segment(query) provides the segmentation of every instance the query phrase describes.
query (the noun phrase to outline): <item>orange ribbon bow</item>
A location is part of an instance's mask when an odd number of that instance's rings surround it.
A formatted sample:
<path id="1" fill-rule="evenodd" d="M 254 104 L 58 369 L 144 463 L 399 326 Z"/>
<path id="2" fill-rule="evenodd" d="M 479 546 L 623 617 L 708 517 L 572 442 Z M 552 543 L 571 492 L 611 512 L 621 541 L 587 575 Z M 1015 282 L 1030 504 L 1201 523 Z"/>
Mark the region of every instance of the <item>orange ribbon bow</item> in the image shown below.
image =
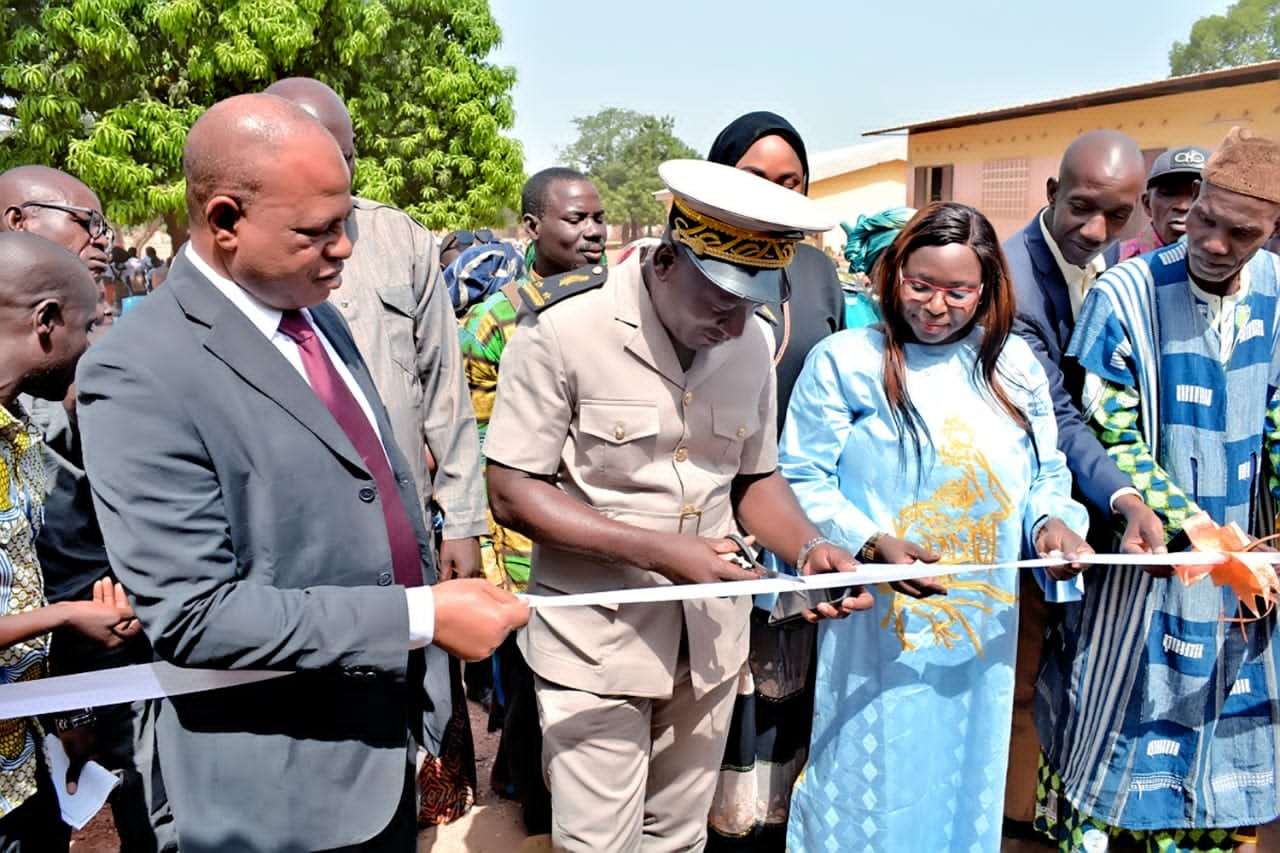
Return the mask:
<path id="1" fill-rule="evenodd" d="M 1280 580 L 1271 561 L 1258 554 L 1254 559 L 1245 559 L 1244 554 L 1277 537 L 1273 536 L 1262 539 L 1252 539 L 1234 522 L 1221 527 L 1204 512 L 1199 512 L 1185 520 L 1183 528 L 1196 551 L 1220 552 L 1225 558 L 1223 562 L 1206 565 L 1176 565 L 1173 570 L 1183 584 L 1189 586 L 1209 575 L 1217 587 L 1229 585 L 1243 606 L 1253 616 L 1232 621 L 1255 621 L 1273 609 L 1280 598 Z"/>

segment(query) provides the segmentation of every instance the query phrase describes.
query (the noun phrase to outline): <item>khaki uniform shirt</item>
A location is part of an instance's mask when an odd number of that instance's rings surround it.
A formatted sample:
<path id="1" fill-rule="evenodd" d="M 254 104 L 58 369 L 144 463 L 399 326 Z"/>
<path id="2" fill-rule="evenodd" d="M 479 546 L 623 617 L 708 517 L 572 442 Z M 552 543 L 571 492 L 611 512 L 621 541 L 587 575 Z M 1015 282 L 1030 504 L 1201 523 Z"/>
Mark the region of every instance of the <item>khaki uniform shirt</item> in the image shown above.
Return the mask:
<path id="1" fill-rule="evenodd" d="M 448 293 L 443 285 L 435 238 L 402 210 L 357 197 L 345 226 L 354 249 L 343 270 L 343 284 L 329 298 L 346 320 L 390 417 L 395 439 L 414 470 L 424 508 L 433 497 L 444 513 L 444 539 L 472 538 L 488 531 L 486 504 L 476 428 L 457 339 L 457 328 Z M 434 482 L 427 472 L 426 449 L 436 461 Z"/>
<path id="2" fill-rule="evenodd" d="M 636 257 L 611 270 L 606 284 L 524 317 L 505 354 L 485 447 L 489 459 L 535 475 L 555 477 L 559 488 L 604 516 L 639 527 L 713 537 L 737 532 L 729 491 L 736 475 L 773 472 L 776 464 L 775 386 L 771 335 L 762 322 L 752 321 L 742 337 L 698 353 L 687 374 L 682 368 L 668 334 L 655 313 Z M 687 632 L 689 662 L 694 690 L 700 694 L 736 676 L 746 656 L 749 597 L 701 601 L 535 610 L 521 644 L 532 670 L 549 681 L 600 695 L 670 696 L 683 632 Z M 535 543 L 529 593 L 550 594 L 667 585 L 667 578 L 631 565 L 604 562 Z"/>

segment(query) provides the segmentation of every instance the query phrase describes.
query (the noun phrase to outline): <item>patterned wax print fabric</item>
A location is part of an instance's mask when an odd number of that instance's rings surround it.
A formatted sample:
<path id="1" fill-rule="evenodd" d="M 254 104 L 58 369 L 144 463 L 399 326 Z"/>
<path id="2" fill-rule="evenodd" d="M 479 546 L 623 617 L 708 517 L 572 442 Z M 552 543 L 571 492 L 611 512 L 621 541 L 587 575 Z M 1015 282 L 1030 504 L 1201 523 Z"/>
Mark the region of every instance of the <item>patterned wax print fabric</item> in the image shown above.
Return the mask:
<path id="1" fill-rule="evenodd" d="M 793 852 L 918 850 L 984 853 L 999 850 L 1006 760 L 1010 734 L 1016 629 L 1017 570 L 1004 568 L 945 577 L 948 596 L 916 600 L 878 587 L 874 610 L 820 624 L 814 722 L 809 761 L 794 790 L 787 845 Z M 781 446 L 780 467 L 808 515 L 827 537 L 855 553 L 876 530 L 916 541 L 940 553 L 944 562 L 994 563 L 1016 559 L 1031 548 L 1033 528 L 1045 516 L 1058 517 L 1083 536 L 1088 525 L 1085 509 L 1070 498 L 1071 478 L 1059 451 L 1051 397 L 1042 369 L 1022 339 L 1010 337 L 999 359 L 1000 383 L 1031 424 L 1030 436 L 973 380 L 979 329 L 950 345 L 905 345 L 906 385 L 923 421 L 921 460 L 900 436 L 882 385 L 883 333 L 868 327 L 836 334 L 816 346 L 793 392 Z M 1038 573 L 1049 601 L 1063 601 L 1078 596 L 1078 582 L 1053 583 Z"/>
<path id="2" fill-rule="evenodd" d="M 1274 611 L 1255 621 L 1236 623 L 1237 603 L 1229 587 L 1204 582 L 1188 587 L 1128 567 L 1088 573 L 1083 603 L 1065 610 L 1046 641 L 1037 704 L 1037 726 L 1050 766 L 1061 778 L 1066 801 L 1084 815 L 1124 829 L 1231 828 L 1264 824 L 1280 813 L 1275 782 L 1280 652 Z M 1086 296 L 1069 352 L 1086 368 L 1085 407 L 1108 450 L 1172 533 L 1187 515 L 1201 508 L 1220 524 L 1235 522 L 1247 529 L 1268 444 L 1280 366 L 1280 287 L 1276 257 L 1260 251 L 1243 272 L 1240 298 L 1217 311 L 1187 280 L 1185 242 L 1122 263 L 1105 273 Z"/>
<path id="3" fill-rule="evenodd" d="M 34 543 L 42 521 L 47 480 L 39 433 L 29 422 L 24 412 L 17 418 L 6 407 L 0 406 L 0 613 L 8 615 L 31 611 L 46 605 L 42 577 Z M 24 718 L 0 721 L 0 817 L 7 815 L 36 793 L 39 731 L 35 720 Z M 43 676 L 49 645 L 48 633 L 0 649 L 0 684 L 11 684 Z"/>
<path id="4" fill-rule="evenodd" d="M 482 449 L 497 390 L 499 366 L 505 348 L 516 328 L 517 308 L 501 290 L 469 309 L 460 322 L 459 334 L 465 373 L 479 430 Z M 497 524 L 490 513 L 490 534 L 482 539 L 482 558 L 484 573 L 489 580 L 512 591 L 525 591 L 529 578 L 532 544 L 524 535 Z M 537 274 L 530 269 L 524 281 L 537 280 Z"/>
<path id="5" fill-rule="evenodd" d="M 1066 800 L 1059 775 L 1054 773 L 1041 752 L 1037 772 L 1037 801 L 1042 804 L 1036 815 L 1035 828 L 1057 842 L 1059 853 L 1077 853 L 1083 851 L 1116 849 L 1137 853 L 1226 853 L 1247 842 L 1257 843 L 1257 828 L 1238 830 L 1219 828 L 1194 829 L 1130 830 L 1115 827 L 1081 813 Z"/>

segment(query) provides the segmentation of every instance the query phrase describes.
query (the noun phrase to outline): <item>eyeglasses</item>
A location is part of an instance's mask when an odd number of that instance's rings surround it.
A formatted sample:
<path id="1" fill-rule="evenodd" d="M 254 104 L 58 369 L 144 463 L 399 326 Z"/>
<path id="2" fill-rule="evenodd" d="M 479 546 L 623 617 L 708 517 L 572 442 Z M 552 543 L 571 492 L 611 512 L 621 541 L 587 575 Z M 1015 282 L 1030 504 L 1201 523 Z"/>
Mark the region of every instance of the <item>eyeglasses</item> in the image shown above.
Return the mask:
<path id="1" fill-rule="evenodd" d="M 96 240 L 105 235 L 109 237 L 112 232 L 105 218 L 99 211 L 88 208 L 52 202 L 27 201 L 18 206 L 22 208 L 35 207 L 61 211 L 67 213 L 76 223 L 85 228 L 91 239 Z"/>
<path id="2" fill-rule="evenodd" d="M 492 230 L 487 229 L 467 230 L 460 230 L 452 232 L 445 240 L 441 248 L 442 252 L 454 249 L 461 251 L 477 244 L 487 244 L 497 242 Z"/>
<path id="3" fill-rule="evenodd" d="M 921 279 L 904 276 L 900 276 L 901 284 L 908 297 L 914 301 L 926 302 L 931 301 L 936 291 L 942 293 L 944 301 L 948 306 L 960 308 L 967 307 L 973 303 L 979 296 L 982 290 L 982 286 L 940 286 Z"/>

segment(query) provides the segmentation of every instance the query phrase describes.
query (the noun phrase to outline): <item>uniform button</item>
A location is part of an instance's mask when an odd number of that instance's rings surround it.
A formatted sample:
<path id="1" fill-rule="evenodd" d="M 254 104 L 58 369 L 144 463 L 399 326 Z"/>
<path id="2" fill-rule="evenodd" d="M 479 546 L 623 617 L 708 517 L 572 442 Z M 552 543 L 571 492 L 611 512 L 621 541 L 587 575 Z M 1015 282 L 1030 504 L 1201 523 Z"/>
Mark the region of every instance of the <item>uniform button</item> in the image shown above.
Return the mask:
<path id="1" fill-rule="evenodd" d="M 685 505 L 681 510 L 681 515 L 691 515 L 697 512 L 696 508 L 691 505 Z"/>
<path id="2" fill-rule="evenodd" d="M 678 462 L 685 462 L 688 458 L 688 451 L 687 447 L 681 446 L 675 452 L 675 460 Z"/>
<path id="3" fill-rule="evenodd" d="M 744 438 L 746 434 L 746 430 L 745 426 L 741 426 L 736 429 L 736 434 L 739 439 Z"/>
<path id="4" fill-rule="evenodd" d="M 592 274 L 599 275 L 604 272 L 604 268 L 599 265 L 593 267 Z"/>
<path id="5" fill-rule="evenodd" d="M 346 308 L 349 307 L 349 301 L 345 300 L 341 300 L 340 304 L 342 308 Z"/>
<path id="6" fill-rule="evenodd" d="M 682 398 L 683 404 L 687 406 L 692 403 L 693 399 L 693 395 L 691 391 L 686 391 Z"/>
<path id="7" fill-rule="evenodd" d="M 625 428 L 623 424 L 620 423 L 615 425 L 614 434 L 615 439 L 620 441 L 624 439 L 626 434 Z"/>
<path id="8" fill-rule="evenodd" d="M 358 493 L 360 500 L 367 503 L 372 502 L 376 496 L 376 492 L 374 488 L 366 486 L 360 489 Z"/>
<path id="9" fill-rule="evenodd" d="M 378 586 L 388 586 L 392 584 L 393 580 L 393 576 L 391 572 L 383 572 L 378 575 L 377 582 Z"/>

